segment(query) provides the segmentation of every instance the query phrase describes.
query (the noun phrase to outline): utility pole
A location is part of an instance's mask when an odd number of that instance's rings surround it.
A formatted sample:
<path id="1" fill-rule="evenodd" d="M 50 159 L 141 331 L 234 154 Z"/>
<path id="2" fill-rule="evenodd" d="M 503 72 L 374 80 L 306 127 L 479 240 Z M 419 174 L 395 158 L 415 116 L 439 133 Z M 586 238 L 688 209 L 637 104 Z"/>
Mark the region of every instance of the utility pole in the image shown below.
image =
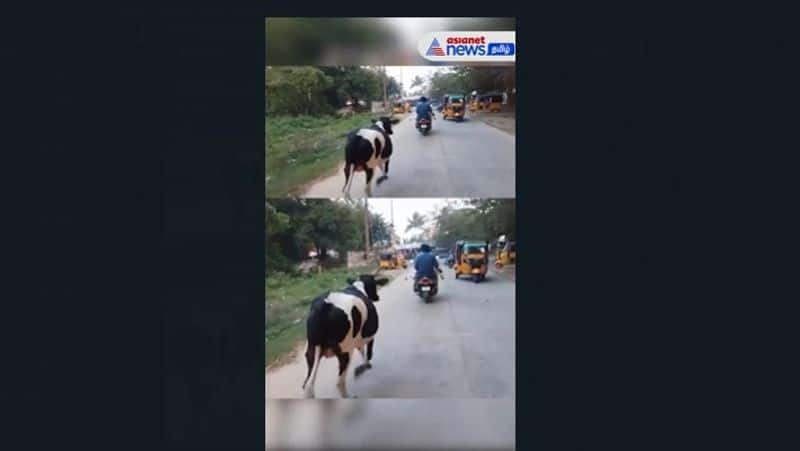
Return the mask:
<path id="1" fill-rule="evenodd" d="M 386 66 L 382 66 L 383 75 L 382 79 L 383 85 L 383 107 L 386 108 L 387 104 L 387 98 L 386 83 L 387 79 L 386 70 Z"/>
<path id="2" fill-rule="evenodd" d="M 395 227 L 393 211 L 393 198 L 390 198 L 390 218 L 391 226 L 390 241 L 390 245 L 394 247 L 394 241 Z"/>
<path id="3" fill-rule="evenodd" d="M 401 79 L 400 82 L 401 98 L 405 98 L 407 93 L 405 92 L 404 81 L 404 66 L 401 66 L 401 71 L 400 75 Z"/>
<path id="4" fill-rule="evenodd" d="M 364 232 L 365 246 L 365 259 L 368 260 L 370 252 L 369 229 L 369 218 L 368 203 L 368 199 L 366 196 L 364 199 L 364 226 L 365 234 Z"/>

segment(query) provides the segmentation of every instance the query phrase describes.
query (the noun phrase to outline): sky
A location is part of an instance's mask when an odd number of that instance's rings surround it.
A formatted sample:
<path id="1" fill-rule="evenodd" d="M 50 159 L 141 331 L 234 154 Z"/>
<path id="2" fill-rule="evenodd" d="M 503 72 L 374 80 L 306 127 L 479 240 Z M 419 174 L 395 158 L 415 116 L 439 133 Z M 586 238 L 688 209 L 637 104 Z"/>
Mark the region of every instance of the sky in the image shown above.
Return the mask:
<path id="1" fill-rule="evenodd" d="M 411 82 L 417 74 L 427 81 L 430 75 L 431 75 L 438 70 L 448 71 L 452 66 L 386 66 L 386 71 L 388 75 L 394 78 L 403 85 L 403 89 L 408 92 L 411 91 Z"/>
<path id="2" fill-rule="evenodd" d="M 462 199 L 428 198 L 399 198 L 395 199 L 383 198 L 370 198 L 369 203 L 370 210 L 383 216 L 387 223 L 391 223 L 391 217 L 392 205 L 394 212 L 394 228 L 400 238 L 408 238 L 416 232 L 410 231 L 407 234 L 405 230 L 409 219 L 415 211 L 423 215 L 428 216 L 431 211 L 437 210 L 444 205 L 447 201 L 460 200 Z"/>

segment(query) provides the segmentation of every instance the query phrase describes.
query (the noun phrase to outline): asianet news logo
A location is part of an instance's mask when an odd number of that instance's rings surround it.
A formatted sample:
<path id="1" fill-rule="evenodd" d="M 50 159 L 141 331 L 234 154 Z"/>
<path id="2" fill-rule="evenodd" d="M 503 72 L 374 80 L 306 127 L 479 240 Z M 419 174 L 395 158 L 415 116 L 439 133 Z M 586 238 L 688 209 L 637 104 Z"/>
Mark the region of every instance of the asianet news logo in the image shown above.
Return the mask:
<path id="1" fill-rule="evenodd" d="M 425 58 L 434 61 L 442 59 L 447 60 L 488 60 L 501 59 L 505 61 L 513 61 L 515 54 L 515 32 L 510 32 L 470 32 L 466 33 L 432 33 L 425 37 L 420 46 L 420 50 Z M 427 43 L 427 48 L 423 51 L 422 43 Z"/>

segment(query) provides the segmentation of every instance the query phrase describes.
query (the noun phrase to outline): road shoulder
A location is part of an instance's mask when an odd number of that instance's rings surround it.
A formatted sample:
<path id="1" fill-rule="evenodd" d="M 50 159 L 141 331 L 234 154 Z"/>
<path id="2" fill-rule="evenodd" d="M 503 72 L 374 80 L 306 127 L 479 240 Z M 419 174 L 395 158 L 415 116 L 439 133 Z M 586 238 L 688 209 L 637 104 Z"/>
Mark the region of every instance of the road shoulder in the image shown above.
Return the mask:
<path id="1" fill-rule="evenodd" d="M 503 278 L 511 281 L 515 281 L 515 273 L 516 265 L 507 265 L 500 269 L 493 265 L 494 273 Z"/>
<path id="2" fill-rule="evenodd" d="M 473 112 L 469 116 L 488 125 L 514 136 L 516 131 L 516 119 L 514 114 L 502 112 L 498 113 L 480 112 Z"/>

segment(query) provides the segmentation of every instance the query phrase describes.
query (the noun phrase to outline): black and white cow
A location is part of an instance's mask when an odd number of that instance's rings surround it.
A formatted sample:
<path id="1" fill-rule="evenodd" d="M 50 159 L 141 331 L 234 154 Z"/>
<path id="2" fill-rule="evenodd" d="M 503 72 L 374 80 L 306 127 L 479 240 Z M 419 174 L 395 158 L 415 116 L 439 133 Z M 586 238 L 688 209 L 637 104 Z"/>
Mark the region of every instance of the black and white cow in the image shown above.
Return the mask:
<path id="1" fill-rule="evenodd" d="M 388 282 L 387 278 L 377 279 L 372 275 L 361 275 L 358 280 L 347 279 L 349 284 L 343 291 L 330 292 L 316 298 L 312 302 L 307 322 L 307 347 L 306 356 L 308 372 L 302 387 L 306 392 L 306 397 L 314 397 L 314 385 L 318 368 L 322 357 L 337 357 L 339 362 L 339 377 L 336 386 L 342 397 L 347 397 L 345 381 L 352 353 L 355 349 L 359 350 L 364 362 L 355 371 L 355 375 L 359 376 L 367 369 L 371 368 L 374 339 L 378 329 L 378 314 L 373 302 L 379 301 L 377 286 Z"/>
<path id="2" fill-rule="evenodd" d="M 371 181 L 376 167 L 381 169 L 384 174 L 375 181 L 378 185 L 388 178 L 389 160 L 393 151 L 392 142 L 389 135 L 393 134 L 391 120 L 387 117 L 380 117 L 370 128 L 362 128 L 348 134 L 347 142 L 345 148 L 345 184 L 342 191 L 348 197 L 355 172 L 364 171 L 366 175 L 366 196 L 371 197 Z"/>

